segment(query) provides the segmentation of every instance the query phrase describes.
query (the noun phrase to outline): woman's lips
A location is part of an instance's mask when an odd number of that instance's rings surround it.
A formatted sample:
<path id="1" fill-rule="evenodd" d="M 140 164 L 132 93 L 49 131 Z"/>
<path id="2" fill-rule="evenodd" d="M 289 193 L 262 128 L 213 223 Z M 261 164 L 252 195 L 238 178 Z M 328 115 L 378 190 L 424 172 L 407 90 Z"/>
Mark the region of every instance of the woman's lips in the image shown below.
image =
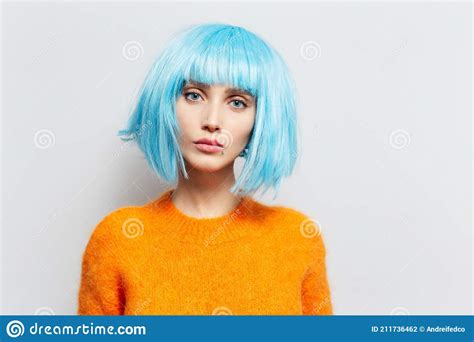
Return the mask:
<path id="1" fill-rule="evenodd" d="M 223 150 L 224 148 L 220 146 L 216 145 L 212 145 L 201 143 L 194 143 L 194 144 L 198 150 L 205 152 L 219 152 Z"/>

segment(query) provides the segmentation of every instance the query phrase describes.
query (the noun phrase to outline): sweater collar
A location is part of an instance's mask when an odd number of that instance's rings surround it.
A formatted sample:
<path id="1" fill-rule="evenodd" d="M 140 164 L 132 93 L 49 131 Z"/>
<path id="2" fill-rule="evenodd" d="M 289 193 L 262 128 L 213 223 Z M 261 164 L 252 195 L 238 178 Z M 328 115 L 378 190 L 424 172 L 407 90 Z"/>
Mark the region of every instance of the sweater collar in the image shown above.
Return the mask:
<path id="1" fill-rule="evenodd" d="M 160 197 L 146 205 L 151 210 L 163 218 L 163 224 L 160 224 L 160 231 L 183 242 L 194 243 L 202 245 L 205 247 L 231 241 L 237 240 L 247 236 L 257 236 L 270 229 L 269 225 L 265 223 L 265 217 L 271 212 L 270 208 L 254 200 L 249 196 L 243 196 L 240 203 L 230 212 L 221 216 L 209 218 L 198 218 L 189 216 L 180 211 L 173 203 L 171 197 L 174 189 L 163 192 Z"/>

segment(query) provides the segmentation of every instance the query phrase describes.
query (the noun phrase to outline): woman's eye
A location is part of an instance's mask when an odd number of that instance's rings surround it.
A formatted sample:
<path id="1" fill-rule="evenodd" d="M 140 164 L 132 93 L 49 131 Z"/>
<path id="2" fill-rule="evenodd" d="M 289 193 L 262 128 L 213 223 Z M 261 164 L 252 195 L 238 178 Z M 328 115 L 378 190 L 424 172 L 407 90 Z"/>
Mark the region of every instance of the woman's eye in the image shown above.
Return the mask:
<path id="1" fill-rule="evenodd" d="M 201 98 L 200 94 L 199 94 L 195 92 L 187 92 L 189 93 L 185 93 L 185 97 L 188 99 L 193 100 L 191 101 L 196 101 L 200 96 Z M 189 98 L 188 95 L 193 95 L 193 98 Z"/>
<path id="2" fill-rule="evenodd" d="M 232 100 L 234 101 L 230 101 L 235 104 L 238 103 L 236 104 L 241 104 L 235 107 L 237 108 L 245 108 L 246 106 L 246 105 L 243 101 L 239 100 Z"/>
<path id="3" fill-rule="evenodd" d="M 188 92 L 184 94 L 185 98 L 195 102 L 202 98 L 201 95 L 195 92 Z M 233 107 L 236 108 L 241 109 L 247 107 L 247 106 L 244 101 L 238 100 L 232 100 L 231 102 Z"/>

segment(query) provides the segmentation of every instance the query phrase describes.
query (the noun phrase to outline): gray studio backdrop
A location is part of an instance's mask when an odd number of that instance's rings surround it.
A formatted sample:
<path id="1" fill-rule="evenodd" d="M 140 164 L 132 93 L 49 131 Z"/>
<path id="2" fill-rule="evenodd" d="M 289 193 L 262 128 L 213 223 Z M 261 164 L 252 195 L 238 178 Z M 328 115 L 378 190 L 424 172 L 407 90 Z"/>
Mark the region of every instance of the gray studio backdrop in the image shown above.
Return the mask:
<path id="1" fill-rule="evenodd" d="M 300 108 L 299 119 L 302 156 L 294 175 L 285 181 L 275 202 L 270 193 L 255 199 L 270 205 L 288 205 L 319 221 L 327 248 L 327 264 L 335 314 L 412 314 L 472 314 L 471 91 L 471 8 L 469 3 L 247 3 L 112 3 L 108 2 L 44 3 L 3 3 L 2 24 L 2 282 L 2 314 L 76 314 L 82 254 L 93 229 L 107 213 L 122 206 L 141 205 L 157 197 L 168 187 L 151 172 L 137 147 L 125 145 L 115 134 L 126 122 L 136 94 L 149 67 L 171 35 L 190 24 L 212 21 L 241 25 L 264 37 L 285 57 L 297 83 Z"/>

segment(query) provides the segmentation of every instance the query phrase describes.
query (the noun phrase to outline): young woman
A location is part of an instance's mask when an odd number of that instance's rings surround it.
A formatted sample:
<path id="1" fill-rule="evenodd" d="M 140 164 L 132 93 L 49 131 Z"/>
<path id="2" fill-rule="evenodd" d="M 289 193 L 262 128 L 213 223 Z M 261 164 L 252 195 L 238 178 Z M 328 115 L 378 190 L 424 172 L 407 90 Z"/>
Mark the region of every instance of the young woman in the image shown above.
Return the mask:
<path id="1" fill-rule="evenodd" d="M 85 315 L 196 315 L 228 314 L 242 315 L 332 315 L 332 305 L 325 263 L 325 247 L 319 227 L 312 219 L 297 210 L 281 206 L 268 206 L 251 198 L 257 190 L 279 189 L 281 180 L 292 173 L 297 157 L 295 87 L 286 65 L 280 55 L 263 39 L 241 27 L 217 23 L 190 26 L 172 38 L 152 67 L 140 91 L 137 103 L 126 129 L 119 132 L 127 140 L 134 140 L 144 154 L 151 168 L 163 179 L 174 186 L 145 205 L 120 208 L 106 215 L 93 231 L 83 256 L 78 313 Z M 239 156 L 246 160 L 238 177 L 234 177 L 234 163 Z"/>

